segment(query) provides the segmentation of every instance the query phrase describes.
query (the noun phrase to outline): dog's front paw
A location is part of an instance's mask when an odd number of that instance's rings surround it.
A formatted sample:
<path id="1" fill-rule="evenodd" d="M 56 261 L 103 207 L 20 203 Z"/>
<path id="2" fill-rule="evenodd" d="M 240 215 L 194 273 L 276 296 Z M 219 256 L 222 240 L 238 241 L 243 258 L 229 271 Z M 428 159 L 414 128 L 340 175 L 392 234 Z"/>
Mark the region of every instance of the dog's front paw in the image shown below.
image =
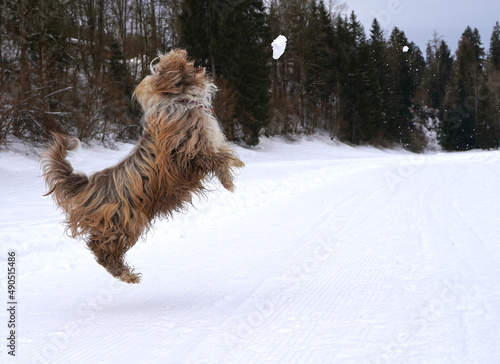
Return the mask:
<path id="1" fill-rule="evenodd" d="M 221 181 L 222 184 L 224 188 L 231 192 L 234 192 L 234 183 L 233 185 L 232 181 L 226 182 Z"/>
<path id="2" fill-rule="evenodd" d="M 220 169 L 215 172 L 215 176 L 219 179 L 224 188 L 232 192 L 234 191 L 234 187 L 233 180 L 231 173 L 229 169 Z"/>
<path id="3" fill-rule="evenodd" d="M 226 171 L 228 172 L 222 173 L 217 173 L 217 177 L 225 189 L 226 189 L 231 192 L 234 192 L 234 186 L 230 172 Z"/>
<path id="4" fill-rule="evenodd" d="M 234 167 L 237 168 L 241 168 L 245 167 L 245 165 L 241 160 L 237 159 L 232 163 L 233 168 Z"/>

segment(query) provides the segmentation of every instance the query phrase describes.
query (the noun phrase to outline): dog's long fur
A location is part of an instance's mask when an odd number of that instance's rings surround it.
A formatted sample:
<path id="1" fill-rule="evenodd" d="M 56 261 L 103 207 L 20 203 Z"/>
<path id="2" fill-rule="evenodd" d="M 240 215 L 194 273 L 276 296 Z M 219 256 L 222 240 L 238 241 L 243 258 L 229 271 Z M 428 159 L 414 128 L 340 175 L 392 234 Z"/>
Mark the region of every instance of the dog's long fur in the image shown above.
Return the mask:
<path id="1" fill-rule="evenodd" d="M 98 263 L 105 267 L 109 273 L 127 283 L 138 283 L 141 277 L 124 262 L 125 254 L 137 241 L 143 232 L 148 230 L 156 217 L 171 216 L 173 212 L 183 210 L 191 201 L 192 194 L 202 194 L 205 190 L 202 182 L 215 175 L 226 189 L 233 191 L 233 168 L 244 166 L 227 143 L 211 108 L 211 100 L 216 88 L 203 69 L 194 67 L 194 62 L 188 60 L 186 52 L 182 50 L 174 50 L 166 55 L 160 55 L 158 64 L 151 66 L 152 74 L 144 79 L 136 89 L 135 96 L 144 109 L 144 133 L 131 154 L 117 165 L 89 176 L 75 172 L 67 159 L 67 151 L 79 147 L 78 139 L 58 134 L 54 135 L 53 141 L 42 155 L 41 161 L 46 183 L 57 204 L 65 211 L 67 228 L 71 237 L 83 236 L 88 246 L 95 255 Z"/>

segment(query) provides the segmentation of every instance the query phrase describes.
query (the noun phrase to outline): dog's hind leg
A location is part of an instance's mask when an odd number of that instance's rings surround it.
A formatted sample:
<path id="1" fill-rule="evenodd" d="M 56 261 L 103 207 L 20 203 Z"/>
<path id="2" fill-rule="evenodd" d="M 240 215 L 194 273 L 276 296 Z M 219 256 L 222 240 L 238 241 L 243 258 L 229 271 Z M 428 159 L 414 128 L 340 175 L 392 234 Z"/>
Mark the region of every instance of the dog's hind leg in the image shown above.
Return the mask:
<path id="1" fill-rule="evenodd" d="M 133 244 L 129 246 L 119 243 L 126 237 L 120 237 L 114 241 L 103 243 L 101 238 L 98 236 L 91 236 L 87 242 L 88 246 L 94 254 L 98 263 L 104 267 L 111 275 L 127 283 L 140 283 L 140 273 L 134 273 L 132 269 L 126 264 L 124 258 L 127 251 Z"/>

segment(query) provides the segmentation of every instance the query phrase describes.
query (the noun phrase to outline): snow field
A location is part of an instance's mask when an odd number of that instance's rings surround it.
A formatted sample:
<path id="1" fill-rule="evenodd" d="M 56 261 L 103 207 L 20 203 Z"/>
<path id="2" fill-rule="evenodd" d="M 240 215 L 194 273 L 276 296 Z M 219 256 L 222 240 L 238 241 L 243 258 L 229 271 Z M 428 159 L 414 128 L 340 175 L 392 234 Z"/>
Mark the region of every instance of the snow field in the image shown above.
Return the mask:
<path id="1" fill-rule="evenodd" d="M 500 216 L 496 213 L 500 204 L 497 188 L 500 177 L 500 157 L 498 151 L 416 155 L 403 151 L 382 151 L 372 148 L 352 148 L 321 137 L 292 143 L 266 138 L 257 149 L 237 149 L 246 166 L 236 179 L 236 192 L 232 195 L 215 182 L 206 199 L 198 199 L 186 214 L 178 214 L 173 221 L 158 221 L 144 242 L 139 242 L 128 254 L 129 263 L 144 275 L 141 284 L 130 286 L 113 279 L 95 261 L 80 241 L 63 236 L 62 213 L 55 209 L 51 200 L 41 196 L 45 191 L 35 159 L 11 152 L 0 152 L 0 267 L 6 267 L 8 249 L 18 251 L 19 332 L 17 361 L 25 363 L 408 363 L 500 363 L 499 331 L 500 323 Z M 118 151 L 86 147 L 70 157 L 76 170 L 95 171 L 114 164 L 132 148 L 121 144 Z M 0 317 L 2 337 L 7 331 L 5 310 Z M 0 277 L 0 290 L 6 293 L 5 272 Z M 2 363 L 8 355 L 0 350 Z"/>

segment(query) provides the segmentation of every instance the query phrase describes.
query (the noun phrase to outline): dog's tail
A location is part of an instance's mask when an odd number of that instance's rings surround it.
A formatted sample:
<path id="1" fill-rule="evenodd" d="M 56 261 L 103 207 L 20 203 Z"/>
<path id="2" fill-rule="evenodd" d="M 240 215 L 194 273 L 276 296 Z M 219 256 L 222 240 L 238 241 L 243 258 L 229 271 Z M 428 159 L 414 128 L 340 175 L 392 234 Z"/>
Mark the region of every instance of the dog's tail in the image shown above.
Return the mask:
<path id="1" fill-rule="evenodd" d="M 65 209 L 70 202 L 71 198 L 77 195 L 80 190 L 88 183 L 88 177 L 83 174 L 75 173 L 71 165 L 66 159 L 68 152 L 80 148 L 80 141 L 76 138 L 74 138 L 60 134 L 53 133 L 53 141 L 49 144 L 47 148 L 41 155 L 41 166 L 47 187 L 49 188 L 49 192 L 43 196 L 52 195 L 59 205 Z"/>

